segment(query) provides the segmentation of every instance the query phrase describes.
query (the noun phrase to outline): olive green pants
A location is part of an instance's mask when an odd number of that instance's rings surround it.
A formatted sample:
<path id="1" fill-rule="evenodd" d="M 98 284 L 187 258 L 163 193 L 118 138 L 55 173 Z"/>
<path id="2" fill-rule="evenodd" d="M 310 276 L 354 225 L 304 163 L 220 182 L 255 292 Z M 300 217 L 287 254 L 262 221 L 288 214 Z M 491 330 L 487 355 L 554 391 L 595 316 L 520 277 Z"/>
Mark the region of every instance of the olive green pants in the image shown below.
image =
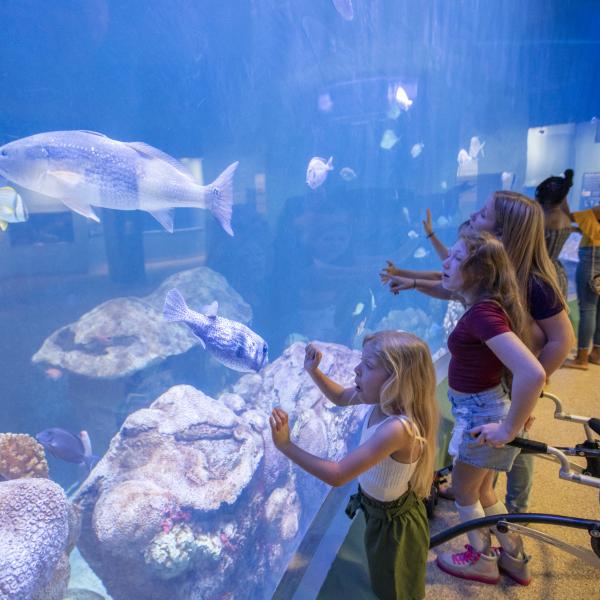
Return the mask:
<path id="1" fill-rule="evenodd" d="M 410 490 L 395 501 L 383 503 L 367 497 L 360 491 L 351 497 L 346 508 L 347 515 L 352 519 L 359 508 L 363 511 L 366 523 L 364 540 L 372 589 L 381 600 L 422 600 L 425 594 L 425 584 L 426 566 L 429 541 L 429 526 L 424 503 Z"/>

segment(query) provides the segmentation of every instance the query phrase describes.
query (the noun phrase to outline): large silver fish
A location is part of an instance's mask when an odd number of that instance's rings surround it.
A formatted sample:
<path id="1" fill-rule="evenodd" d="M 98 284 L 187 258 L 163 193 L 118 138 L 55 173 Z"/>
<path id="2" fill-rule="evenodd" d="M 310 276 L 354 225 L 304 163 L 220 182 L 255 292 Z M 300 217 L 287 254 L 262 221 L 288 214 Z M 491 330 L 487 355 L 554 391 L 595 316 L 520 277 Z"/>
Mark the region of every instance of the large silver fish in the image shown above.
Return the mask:
<path id="1" fill-rule="evenodd" d="M 169 231 L 173 232 L 173 207 L 206 208 L 213 214 L 228 234 L 233 235 L 231 220 L 233 199 L 232 178 L 238 163 L 234 163 L 225 169 L 214 182 L 205 186 L 196 183 L 184 165 L 169 155 L 142 142 L 119 142 L 98 133 L 86 131 L 59 131 L 38 134 L 11 142 L 0 148 L 0 174 L 20 186 L 59 200 L 72 210 L 86 217 L 100 221 L 92 206 L 123 210 L 141 210 L 149 212 Z"/>
<path id="2" fill-rule="evenodd" d="M 216 301 L 203 309 L 203 313 L 196 312 L 189 308 L 180 292 L 176 289 L 171 289 L 166 296 L 163 311 L 163 317 L 168 321 L 174 322 L 181 321 L 185 323 L 200 340 L 201 344 L 218 360 L 226 366 L 237 371 L 245 372 L 258 371 L 268 362 L 268 346 L 263 338 L 241 323 L 217 316 L 218 305 Z"/>

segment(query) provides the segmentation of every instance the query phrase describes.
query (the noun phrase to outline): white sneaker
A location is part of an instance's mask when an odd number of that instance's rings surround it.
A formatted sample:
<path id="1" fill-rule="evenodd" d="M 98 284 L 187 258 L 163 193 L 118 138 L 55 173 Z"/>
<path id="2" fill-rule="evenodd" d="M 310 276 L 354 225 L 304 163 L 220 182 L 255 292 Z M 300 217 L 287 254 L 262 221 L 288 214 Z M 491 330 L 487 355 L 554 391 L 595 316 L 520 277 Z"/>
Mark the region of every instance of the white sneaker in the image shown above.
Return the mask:
<path id="1" fill-rule="evenodd" d="M 484 554 L 475 550 L 471 545 L 465 545 L 466 551 L 459 553 L 446 552 L 438 555 L 436 562 L 439 568 L 443 571 L 457 577 L 488 584 L 498 584 L 500 577 L 498 566 L 498 558 L 496 554 L 490 555 Z"/>

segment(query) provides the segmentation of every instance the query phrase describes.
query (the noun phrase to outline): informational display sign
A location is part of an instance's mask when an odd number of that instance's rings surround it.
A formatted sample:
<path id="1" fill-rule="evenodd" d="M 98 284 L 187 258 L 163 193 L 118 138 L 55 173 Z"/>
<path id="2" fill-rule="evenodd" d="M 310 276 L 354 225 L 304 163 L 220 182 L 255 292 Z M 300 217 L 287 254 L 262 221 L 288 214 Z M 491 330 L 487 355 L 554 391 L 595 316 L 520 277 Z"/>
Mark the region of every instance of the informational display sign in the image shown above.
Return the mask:
<path id="1" fill-rule="evenodd" d="M 582 210 L 594 207 L 600 204 L 600 172 L 583 173 L 581 192 L 581 201 L 580 206 Z"/>

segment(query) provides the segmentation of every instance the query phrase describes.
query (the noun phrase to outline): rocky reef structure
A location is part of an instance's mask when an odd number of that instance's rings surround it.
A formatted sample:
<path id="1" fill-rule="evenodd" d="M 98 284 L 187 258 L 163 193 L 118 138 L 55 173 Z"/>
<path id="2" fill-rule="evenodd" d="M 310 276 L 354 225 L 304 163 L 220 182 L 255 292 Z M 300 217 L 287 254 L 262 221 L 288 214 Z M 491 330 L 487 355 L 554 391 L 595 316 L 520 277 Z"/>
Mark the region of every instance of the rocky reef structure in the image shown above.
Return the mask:
<path id="1" fill-rule="evenodd" d="M 0 600 L 62 600 L 66 591 L 70 575 L 69 554 L 75 545 L 79 534 L 79 513 L 68 501 L 62 489 L 48 479 L 48 468 L 44 448 L 31 436 L 24 434 L 2 433 L 0 437 Z"/>
<path id="2" fill-rule="evenodd" d="M 35 438 L 25 434 L 4 433 L 0 435 L 0 481 L 31 477 L 34 478 L 48 478 L 48 465 L 46 459 L 44 448 L 39 444 Z"/>
<path id="3" fill-rule="evenodd" d="M 190 307 L 198 311 L 215 300 L 219 302 L 219 315 L 247 324 L 252 318 L 251 308 L 220 274 L 204 266 L 178 273 L 168 278 L 153 292 L 144 298 L 126 297 L 109 300 L 85 314 L 77 321 L 59 329 L 46 339 L 41 347 L 32 358 L 32 363 L 47 365 L 88 377 L 112 379 L 132 374 L 172 355 L 183 353 L 200 342 L 185 325 L 165 322 L 161 316 L 165 296 L 168 290 L 175 287 L 181 291 Z"/>
<path id="4" fill-rule="evenodd" d="M 329 488 L 294 466 L 273 447 L 267 418 L 275 404 L 289 411 L 293 438 L 318 455 L 338 460 L 357 431 L 364 412 L 361 407 L 337 408 L 325 399 L 303 370 L 304 344 L 295 344 L 288 348 L 281 357 L 258 374 L 243 375 L 232 388 L 215 399 L 188 385 L 173 386 L 148 407 L 129 415 L 110 447 L 74 499 L 82 514 L 81 553 L 100 578 L 114 600 L 142 597 L 148 600 L 186 600 L 269 597 Z M 358 353 L 336 344 L 321 344 L 324 354 L 322 369 L 337 380 L 350 385 L 353 379 L 353 368 L 359 360 Z"/>
<path id="5" fill-rule="evenodd" d="M 26 478 L 0 482 L 0 600 L 62 600 L 66 592 L 69 575 L 68 552 L 73 543 L 71 507 L 62 489 L 50 480 L 39 478 Z"/>

